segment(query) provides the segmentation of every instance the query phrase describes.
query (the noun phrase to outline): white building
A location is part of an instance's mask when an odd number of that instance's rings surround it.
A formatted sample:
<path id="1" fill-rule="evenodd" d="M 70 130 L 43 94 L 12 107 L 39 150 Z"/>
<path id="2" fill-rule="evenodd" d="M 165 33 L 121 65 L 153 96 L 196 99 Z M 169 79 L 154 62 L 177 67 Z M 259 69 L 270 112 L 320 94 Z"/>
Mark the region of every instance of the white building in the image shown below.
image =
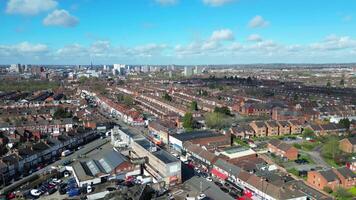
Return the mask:
<path id="1" fill-rule="evenodd" d="M 193 75 L 193 68 L 188 66 L 185 66 L 184 69 L 184 76 L 188 77 Z"/>

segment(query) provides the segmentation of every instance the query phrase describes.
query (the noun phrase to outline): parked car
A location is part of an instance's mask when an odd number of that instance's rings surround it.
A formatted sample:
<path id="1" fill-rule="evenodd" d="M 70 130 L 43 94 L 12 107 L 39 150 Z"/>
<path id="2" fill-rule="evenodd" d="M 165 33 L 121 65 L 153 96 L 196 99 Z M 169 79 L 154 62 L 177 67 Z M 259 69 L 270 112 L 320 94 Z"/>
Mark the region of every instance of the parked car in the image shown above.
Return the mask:
<path id="1" fill-rule="evenodd" d="M 107 187 L 106 190 L 110 192 L 113 191 L 117 190 L 116 189 L 115 187 Z"/>
<path id="2" fill-rule="evenodd" d="M 201 200 L 207 197 L 206 196 L 204 193 L 200 193 L 202 194 L 199 194 L 197 198 L 199 200 Z"/>
<path id="3" fill-rule="evenodd" d="M 48 190 L 47 193 L 49 195 L 53 194 L 58 190 L 56 188 L 52 188 Z"/>
<path id="4" fill-rule="evenodd" d="M 211 177 L 206 177 L 206 179 L 207 181 L 212 182 L 213 181 Z"/>
<path id="5" fill-rule="evenodd" d="M 41 190 L 33 189 L 30 191 L 31 196 L 35 197 L 36 198 L 40 197 L 42 195 L 42 191 Z"/>
<path id="6" fill-rule="evenodd" d="M 70 190 L 67 192 L 67 193 L 69 197 L 72 197 L 80 195 L 80 189 L 78 188 L 74 188 Z"/>

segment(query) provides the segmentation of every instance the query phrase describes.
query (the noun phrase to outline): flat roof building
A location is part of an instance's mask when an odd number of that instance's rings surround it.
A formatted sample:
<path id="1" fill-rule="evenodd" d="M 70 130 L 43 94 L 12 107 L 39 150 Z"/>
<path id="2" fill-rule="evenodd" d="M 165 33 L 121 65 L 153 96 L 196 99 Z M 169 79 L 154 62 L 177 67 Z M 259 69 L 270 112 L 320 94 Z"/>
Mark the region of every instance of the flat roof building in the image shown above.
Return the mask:
<path id="1" fill-rule="evenodd" d="M 148 163 L 146 163 L 147 171 L 153 175 L 158 181 L 164 181 L 168 187 L 176 185 L 181 183 L 181 161 L 176 158 L 167 152 L 163 150 L 158 148 L 151 142 L 145 138 L 134 140 L 131 146 L 137 157 L 148 157 Z"/>

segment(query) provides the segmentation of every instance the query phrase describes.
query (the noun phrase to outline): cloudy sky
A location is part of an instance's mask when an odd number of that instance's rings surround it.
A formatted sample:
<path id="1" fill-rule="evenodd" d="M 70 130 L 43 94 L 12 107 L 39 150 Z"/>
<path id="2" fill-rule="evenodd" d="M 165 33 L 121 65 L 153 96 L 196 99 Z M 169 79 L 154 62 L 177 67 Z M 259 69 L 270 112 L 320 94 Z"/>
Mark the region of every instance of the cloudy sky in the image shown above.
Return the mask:
<path id="1" fill-rule="evenodd" d="M 356 62 L 356 0 L 351 0 L 0 0 L 0 64 L 20 63 L 35 64 L 87 64 L 91 62 L 98 64 L 122 63 L 129 64 L 223 64 L 246 63 L 311 63 Z"/>

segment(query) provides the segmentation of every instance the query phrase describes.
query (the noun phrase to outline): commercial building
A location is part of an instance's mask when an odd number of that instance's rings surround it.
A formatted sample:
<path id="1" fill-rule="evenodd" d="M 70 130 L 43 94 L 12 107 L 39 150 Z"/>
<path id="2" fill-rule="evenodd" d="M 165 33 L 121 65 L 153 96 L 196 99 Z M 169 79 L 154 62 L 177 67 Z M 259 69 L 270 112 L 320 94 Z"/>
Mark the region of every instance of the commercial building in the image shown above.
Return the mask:
<path id="1" fill-rule="evenodd" d="M 165 182 L 167 187 L 174 186 L 180 184 L 182 180 L 181 169 L 181 161 L 176 158 L 167 152 L 163 150 L 158 148 L 151 142 L 145 138 L 134 140 L 131 146 L 134 152 L 135 156 L 140 157 L 148 157 L 148 163 L 146 163 L 146 168 L 149 173 L 154 176 L 156 180 Z"/>
<path id="2" fill-rule="evenodd" d="M 169 141 L 171 146 L 176 149 L 179 150 L 183 149 L 183 143 L 189 141 L 193 143 L 194 144 L 198 144 L 202 146 L 204 146 L 209 149 L 213 149 L 219 147 L 226 147 L 231 145 L 231 137 L 230 133 L 222 134 L 211 131 L 194 131 L 190 132 L 186 132 L 177 134 L 173 134 L 169 136 Z"/>
<path id="3" fill-rule="evenodd" d="M 131 173 L 136 170 L 138 174 L 140 169 L 135 169 L 135 165 L 130 162 L 126 157 L 121 154 L 115 149 L 108 149 L 102 150 L 95 152 L 95 155 L 91 155 L 89 159 L 85 159 L 75 162 L 72 166 L 67 169 L 72 171 L 78 185 L 80 187 L 91 185 L 99 184 L 108 180 L 113 179 L 125 179 L 127 174 L 127 173 Z"/>

